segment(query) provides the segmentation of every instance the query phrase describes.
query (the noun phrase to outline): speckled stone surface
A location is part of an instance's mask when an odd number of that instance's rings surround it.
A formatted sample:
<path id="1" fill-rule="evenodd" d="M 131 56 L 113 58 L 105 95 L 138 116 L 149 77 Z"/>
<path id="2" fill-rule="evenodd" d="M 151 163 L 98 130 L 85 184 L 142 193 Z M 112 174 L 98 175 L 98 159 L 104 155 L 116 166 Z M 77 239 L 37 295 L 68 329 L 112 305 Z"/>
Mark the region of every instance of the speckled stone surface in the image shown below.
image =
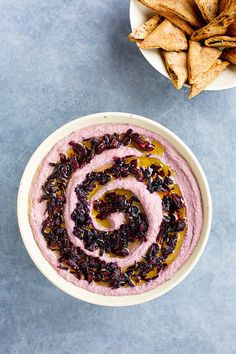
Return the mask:
<path id="1" fill-rule="evenodd" d="M 143 58 L 135 45 L 126 40 L 129 29 L 129 1 L 102 0 L 0 0 L 0 66 L 0 115 L 1 119 L 0 134 L 1 157 L 0 161 L 1 189 L 0 284 L 0 353 L 45 354 L 103 353 L 142 354 L 236 353 L 236 245 L 235 232 L 236 166 L 235 162 L 236 140 L 236 89 L 219 92 L 205 92 L 190 102 L 187 98 L 187 89 L 176 93 L 168 80 L 157 73 Z M 199 263 L 184 282 L 165 296 L 148 303 L 129 308 L 105 308 L 87 304 L 69 297 L 49 283 L 33 264 L 24 248 L 18 229 L 16 215 L 16 198 L 19 181 L 24 168 L 33 151 L 48 134 L 73 118 L 98 111 L 118 111 L 131 112 L 146 116 L 165 125 L 181 137 L 198 157 L 207 175 L 212 193 L 214 209 L 213 224 L 209 242 Z"/>

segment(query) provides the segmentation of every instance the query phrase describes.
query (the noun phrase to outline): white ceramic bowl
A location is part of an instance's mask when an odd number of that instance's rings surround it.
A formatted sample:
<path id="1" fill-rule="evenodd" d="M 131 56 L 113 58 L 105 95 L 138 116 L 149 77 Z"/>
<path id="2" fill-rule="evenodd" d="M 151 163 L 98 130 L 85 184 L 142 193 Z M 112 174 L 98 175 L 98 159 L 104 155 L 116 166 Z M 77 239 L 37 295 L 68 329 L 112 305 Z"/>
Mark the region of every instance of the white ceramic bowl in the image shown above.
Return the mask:
<path id="1" fill-rule="evenodd" d="M 196 158 L 186 145 L 173 133 L 161 125 L 149 119 L 131 114 L 125 113 L 114 113 L 100 113 L 87 116 L 73 120 L 55 131 L 39 146 L 30 159 L 24 171 L 20 184 L 18 193 L 17 208 L 18 222 L 23 241 L 28 252 L 33 261 L 38 268 L 52 283 L 65 292 L 76 298 L 90 303 L 108 306 L 127 306 L 142 303 L 158 297 L 167 292 L 183 280 L 190 272 L 196 264 L 200 257 L 205 247 L 210 230 L 212 214 L 211 196 L 206 178 L 200 165 Z M 28 212 L 29 194 L 31 183 L 37 168 L 41 161 L 54 145 L 61 139 L 74 131 L 94 124 L 113 123 L 126 123 L 128 122 L 146 128 L 162 136 L 169 141 L 190 165 L 200 187 L 203 206 L 204 222 L 202 232 L 196 248 L 185 264 L 177 271 L 171 279 L 151 291 L 136 295 L 120 296 L 106 296 L 94 293 L 78 287 L 62 278 L 47 261 L 42 254 L 35 241 L 33 236 L 28 217 Z"/>
<path id="2" fill-rule="evenodd" d="M 208 86 L 205 90 L 221 90 L 236 87 L 236 65 L 230 65 L 221 75 Z M 138 0 L 131 0 L 130 5 L 130 22 L 132 30 L 142 24 L 149 18 L 154 14 L 154 12 L 141 4 Z M 147 50 L 149 49 L 140 49 L 141 52 L 146 59 L 156 70 L 169 79 L 169 76 L 167 72 L 159 50 L 157 49 Z"/>

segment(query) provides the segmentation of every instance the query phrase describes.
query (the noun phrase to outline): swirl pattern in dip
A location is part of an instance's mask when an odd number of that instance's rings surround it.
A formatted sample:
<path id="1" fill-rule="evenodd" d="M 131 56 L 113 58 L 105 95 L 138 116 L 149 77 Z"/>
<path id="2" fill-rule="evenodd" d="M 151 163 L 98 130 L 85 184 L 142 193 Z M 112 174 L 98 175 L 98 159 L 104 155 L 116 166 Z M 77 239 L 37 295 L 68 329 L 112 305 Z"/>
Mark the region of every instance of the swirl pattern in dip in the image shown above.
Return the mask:
<path id="1" fill-rule="evenodd" d="M 140 127 L 124 124 L 103 124 L 76 131 L 57 143 L 40 164 L 31 186 L 29 219 L 35 239 L 44 256 L 62 277 L 80 287 L 105 295 L 125 295 L 141 293 L 149 290 L 168 280 L 189 257 L 196 245 L 201 233 L 203 218 L 200 192 L 194 176 L 188 164 L 175 150 L 169 142 L 156 134 Z"/>

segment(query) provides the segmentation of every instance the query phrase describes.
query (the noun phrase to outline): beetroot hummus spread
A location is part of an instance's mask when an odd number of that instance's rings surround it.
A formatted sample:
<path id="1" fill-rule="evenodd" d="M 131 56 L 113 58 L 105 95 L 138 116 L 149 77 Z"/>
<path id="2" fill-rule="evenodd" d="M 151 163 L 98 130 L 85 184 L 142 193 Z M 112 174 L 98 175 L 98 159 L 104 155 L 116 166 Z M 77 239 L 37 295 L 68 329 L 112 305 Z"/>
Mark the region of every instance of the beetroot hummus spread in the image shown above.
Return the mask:
<path id="1" fill-rule="evenodd" d="M 107 295 L 125 295 L 142 293 L 156 287 L 169 279 L 185 262 L 194 250 L 200 236 L 203 222 L 203 214 L 199 187 L 189 165 L 167 140 L 152 132 L 136 126 L 125 124 L 102 124 L 75 131 L 55 145 L 40 164 L 31 186 L 30 197 L 29 217 L 34 237 L 43 255 L 62 277 L 78 286 L 97 293 Z"/>

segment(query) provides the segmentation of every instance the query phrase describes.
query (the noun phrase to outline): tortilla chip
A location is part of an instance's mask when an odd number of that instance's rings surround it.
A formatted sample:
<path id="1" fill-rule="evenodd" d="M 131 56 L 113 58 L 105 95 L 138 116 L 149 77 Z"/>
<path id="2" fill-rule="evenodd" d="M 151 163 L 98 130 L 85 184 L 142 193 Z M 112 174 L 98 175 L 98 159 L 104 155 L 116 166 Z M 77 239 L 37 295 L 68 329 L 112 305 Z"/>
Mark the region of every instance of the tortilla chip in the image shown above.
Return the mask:
<path id="1" fill-rule="evenodd" d="M 134 42 L 142 40 L 146 38 L 148 34 L 152 32 L 162 21 L 162 20 L 158 14 L 157 14 L 148 20 L 143 24 L 137 28 L 134 29 L 128 36 L 129 39 Z"/>
<path id="2" fill-rule="evenodd" d="M 178 90 L 181 88 L 186 81 L 188 77 L 187 64 L 187 53 L 185 52 L 172 52 L 162 51 L 163 56 L 165 61 L 166 67 L 167 70 L 174 87 Z"/>
<path id="3" fill-rule="evenodd" d="M 232 1 L 233 0 L 220 0 L 219 3 L 219 13 L 223 12 L 224 11 L 231 5 Z"/>
<path id="4" fill-rule="evenodd" d="M 194 30 L 189 23 L 178 16 L 176 15 L 172 12 L 166 9 L 161 6 L 155 6 L 155 10 L 160 16 L 164 17 L 181 30 L 190 36 L 194 31 Z"/>
<path id="5" fill-rule="evenodd" d="M 233 23 L 228 26 L 226 34 L 227 36 L 231 36 L 236 37 L 236 19 Z"/>
<path id="6" fill-rule="evenodd" d="M 236 65 L 236 48 L 231 48 L 233 49 L 230 49 L 223 51 L 222 58 L 226 60 L 235 65 Z"/>
<path id="7" fill-rule="evenodd" d="M 140 48 L 144 49 L 161 48 L 168 51 L 179 51 L 186 50 L 188 46 L 187 44 L 187 40 L 184 33 L 175 26 L 170 22 L 168 20 L 164 20 L 161 24 L 142 41 L 140 45 Z"/>
<path id="8" fill-rule="evenodd" d="M 216 36 L 208 39 L 204 41 L 205 45 L 206 45 L 210 47 L 220 47 L 231 48 L 235 48 L 236 46 L 236 37 L 222 36 Z"/>
<path id="9" fill-rule="evenodd" d="M 172 12 L 176 15 L 180 17 L 184 20 L 188 22 L 195 27 L 199 28 L 203 26 L 203 23 L 200 12 L 194 0 L 143 0 L 139 0 L 142 4 L 158 12 L 158 8 L 162 8 L 168 10 Z"/>
<path id="10" fill-rule="evenodd" d="M 199 77 L 199 78 L 191 87 L 189 98 L 191 98 L 197 95 L 209 85 L 212 81 L 218 77 L 221 73 L 229 64 L 228 62 L 217 59 L 210 68 Z"/>
<path id="11" fill-rule="evenodd" d="M 194 31 L 194 30 L 190 25 L 190 24 L 181 18 L 174 14 L 170 12 L 168 14 L 166 11 L 166 15 L 164 17 L 177 27 L 188 35 L 191 36 Z"/>
<path id="12" fill-rule="evenodd" d="M 218 14 L 218 0 L 195 0 L 196 3 L 201 12 L 202 15 L 206 22 L 211 22 Z"/>
<path id="13" fill-rule="evenodd" d="M 228 8 L 224 11 L 207 25 L 196 31 L 192 34 L 191 39 L 197 41 L 203 40 L 211 37 L 217 35 L 223 35 L 227 32 L 227 27 L 235 21 L 236 15 L 236 1 L 234 0 L 234 3 L 231 4 L 230 8 Z"/>
<path id="14" fill-rule="evenodd" d="M 207 46 L 203 46 L 198 42 L 193 41 L 189 40 L 188 62 L 189 75 L 188 79 L 190 84 L 192 84 L 196 82 L 201 75 L 209 69 L 212 65 L 220 56 L 222 52 L 219 49 L 206 47 Z"/>

